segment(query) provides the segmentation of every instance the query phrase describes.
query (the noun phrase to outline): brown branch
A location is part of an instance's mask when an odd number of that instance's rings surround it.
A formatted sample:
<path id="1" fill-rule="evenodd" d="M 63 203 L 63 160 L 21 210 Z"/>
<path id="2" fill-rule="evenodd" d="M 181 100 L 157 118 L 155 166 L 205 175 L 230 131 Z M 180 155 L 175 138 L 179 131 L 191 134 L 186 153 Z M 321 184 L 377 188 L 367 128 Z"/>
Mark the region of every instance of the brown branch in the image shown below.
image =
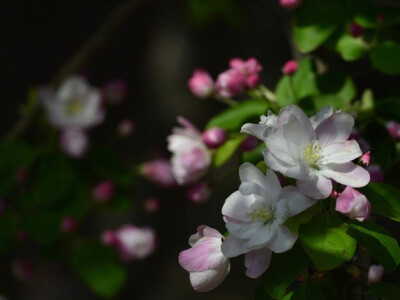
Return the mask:
<path id="1" fill-rule="evenodd" d="M 95 31 L 83 45 L 59 70 L 50 81 L 50 86 L 58 86 L 65 77 L 72 73 L 76 72 L 89 62 L 93 58 L 95 53 L 100 49 L 106 45 L 109 39 L 117 30 L 132 14 L 134 10 L 142 1 L 140 0 L 129 0 L 124 2 L 120 5 L 112 12 L 110 14 L 106 21 Z M 29 114 L 21 118 L 13 127 L 7 135 L 3 138 L 3 142 L 7 142 L 16 138 L 24 132 L 35 119 L 40 111 L 40 104 L 36 103 Z"/>

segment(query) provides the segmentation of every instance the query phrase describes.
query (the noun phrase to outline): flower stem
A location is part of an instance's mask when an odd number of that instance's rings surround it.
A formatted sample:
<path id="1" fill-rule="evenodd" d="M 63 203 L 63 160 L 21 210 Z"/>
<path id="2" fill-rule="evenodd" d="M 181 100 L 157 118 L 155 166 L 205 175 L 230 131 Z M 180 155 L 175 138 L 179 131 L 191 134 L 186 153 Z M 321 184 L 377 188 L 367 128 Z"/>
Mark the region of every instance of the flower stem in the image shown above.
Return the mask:
<path id="1" fill-rule="evenodd" d="M 296 91 L 295 93 L 295 88 L 292 76 L 289 76 L 289 81 L 290 91 L 293 103 L 296 103 L 297 102 Z"/>
<path id="2" fill-rule="evenodd" d="M 228 98 L 222 98 L 219 97 L 215 98 L 215 99 L 231 107 L 234 107 L 238 105 L 238 102 L 232 99 Z"/>

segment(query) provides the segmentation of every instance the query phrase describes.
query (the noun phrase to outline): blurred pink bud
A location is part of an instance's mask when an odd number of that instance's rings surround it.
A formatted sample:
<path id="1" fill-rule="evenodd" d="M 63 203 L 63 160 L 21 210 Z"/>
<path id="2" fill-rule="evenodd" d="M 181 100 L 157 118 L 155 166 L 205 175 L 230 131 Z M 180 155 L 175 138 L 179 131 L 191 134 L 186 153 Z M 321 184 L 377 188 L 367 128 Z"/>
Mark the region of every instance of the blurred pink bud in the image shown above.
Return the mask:
<path id="1" fill-rule="evenodd" d="M 172 168 L 171 164 L 169 160 L 163 158 L 159 158 L 142 164 L 141 169 L 141 173 L 145 178 L 154 183 L 160 186 L 165 188 L 172 187 L 176 186 L 176 181 L 172 172 Z"/>
<path id="2" fill-rule="evenodd" d="M 35 272 L 34 268 L 31 262 L 25 259 L 16 259 L 12 264 L 12 271 L 15 278 L 21 281 L 27 281 L 31 279 Z"/>
<path id="3" fill-rule="evenodd" d="M 75 128 L 73 129 L 69 129 L 61 131 L 60 140 L 60 146 L 62 151 L 68 156 L 74 158 L 82 158 L 87 151 L 89 142 L 88 143 L 88 138 L 86 132 L 81 129 Z"/>
<path id="4" fill-rule="evenodd" d="M 204 182 L 199 182 L 189 188 L 187 192 L 187 196 L 189 200 L 195 203 L 200 203 L 204 202 L 208 200 L 211 194 L 211 188 L 209 184 Z"/>
<path id="5" fill-rule="evenodd" d="M 261 65 L 255 58 L 252 57 L 245 61 L 239 58 L 235 58 L 231 59 L 229 64 L 231 68 L 237 70 L 243 74 L 246 78 L 246 84 L 248 88 L 255 88 L 259 83 L 259 74 L 262 70 L 262 66 Z"/>
<path id="6" fill-rule="evenodd" d="M 400 137 L 400 123 L 398 123 L 393 121 L 386 123 L 386 127 L 389 133 L 396 142 Z"/>
<path id="7" fill-rule="evenodd" d="M 126 97 L 128 89 L 128 86 L 126 81 L 122 79 L 114 79 L 112 80 L 111 80 L 102 88 L 103 96 L 107 104 L 116 105 L 116 104 L 120 104 Z"/>
<path id="8" fill-rule="evenodd" d="M 366 197 L 362 194 L 356 190 L 349 186 L 347 186 L 343 192 L 338 196 L 336 203 L 336 210 L 346 215 L 352 219 L 356 219 L 359 221 L 363 221 L 369 217 L 371 208 L 370 204 Z"/>
<path id="9" fill-rule="evenodd" d="M 24 240 L 25 242 L 26 236 L 26 235 L 24 231 L 25 230 L 20 229 L 22 230 L 18 230 L 16 234 L 16 238 L 17 242 L 22 243 Z"/>
<path id="10" fill-rule="evenodd" d="M 384 22 L 385 18 L 385 15 L 383 13 L 379 13 L 381 14 L 378 14 L 377 18 L 379 22 L 382 22 L 380 23 Z"/>
<path id="11" fill-rule="evenodd" d="M 297 61 L 293 60 L 290 60 L 286 62 L 282 69 L 283 74 L 291 76 L 292 75 L 297 72 L 298 68 L 298 64 Z"/>
<path id="12" fill-rule="evenodd" d="M 70 233 L 76 230 L 77 226 L 77 223 L 75 219 L 69 216 L 65 216 L 61 221 L 60 228 L 61 226 L 61 231 L 65 233 Z"/>
<path id="13" fill-rule="evenodd" d="M 155 213 L 159 210 L 160 206 L 159 200 L 153 197 L 149 197 L 151 198 L 147 198 L 144 203 L 145 210 L 150 213 Z"/>
<path id="14" fill-rule="evenodd" d="M 370 162 L 370 151 L 369 151 L 365 153 L 364 153 L 359 160 L 359 164 L 365 166 L 369 166 Z"/>
<path id="15" fill-rule="evenodd" d="M 141 260 L 145 258 L 154 252 L 156 245 L 156 236 L 154 230 L 150 228 L 146 227 L 138 227 L 130 225 L 126 225 L 121 228 L 115 232 L 118 241 L 117 248 L 122 259 L 126 261 L 135 260 Z"/>
<path id="16" fill-rule="evenodd" d="M 384 180 L 384 173 L 382 169 L 379 165 L 370 165 L 366 168 L 370 175 L 370 181 L 373 182 L 383 182 Z"/>
<path id="17" fill-rule="evenodd" d="M 221 97 L 228 98 L 239 94 L 243 92 L 246 86 L 246 78 L 244 74 L 236 69 L 230 69 L 218 75 L 215 87 L 217 94 Z"/>
<path id="18" fill-rule="evenodd" d="M 279 0 L 280 6 L 286 9 L 292 9 L 296 8 L 301 4 L 301 0 Z"/>
<path id="19" fill-rule="evenodd" d="M 246 137 L 242 143 L 241 148 L 242 151 L 244 152 L 248 152 L 254 150 L 259 144 L 259 140 L 255 137 L 250 135 Z"/>
<path id="20" fill-rule="evenodd" d="M 118 240 L 116 235 L 113 231 L 109 230 L 106 230 L 106 231 L 102 233 L 101 238 L 102 243 L 107 246 L 112 247 L 117 246 L 118 244 Z"/>
<path id="21" fill-rule="evenodd" d="M 118 134 L 122 137 L 128 137 L 133 132 L 134 126 L 134 122 L 130 119 L 126 119 L 122 121 L 121 121 L 118 126 Z"/>
<path id="22" fill-rule="evenodd" d="M 374 264 L 370 266 L 368 272 L 368 284 L 376 283 L 380 281 L 381 281 L 385 271 L 382 265 L 376 265 Z"/>
<path id="23" fill-rule="evenodd" d="M 25 182 L 27 178 L 27 174 L 25 169 L 18 169 L 15 174 L 16 178 L 19 183 L 23 183 Z"/>
<path id="24" fill-rule="evenodd" d="M 111 199 L 112 195 L 113 197 L 115 187 L 113 182 L 109 180 L 103 180 L 95 186 L 92 192 L 92 196 L 95 201 L 101 203 L 105 202 Z"/>
<path id="25" fill-rule="evenodd" d="M 364 28 L 358 24 L 354 22 L 350 24 L 349 31 L 351 35 L 355 38 L 362 36 L 364 33 Z"/>
<path id="26" fill-rule="evenodd" d="M 227 134 L 225 130 L 221 128 L 215 127 L 209 129 L 204 132 L 202 137 L 204 142 L 209 148 L 213 148 L 214 149 L 219 147 L 224 144 L 227 138 Z"/>
<path id="27" fill-rule="evenodd" d="M 216 230 L 212 228 L 203 225 L 197 228 L 197 233 L 190 236 L 189 241 L 191 248 L 180 252 L 178 260 L 180 265 L 187 271 L 190 273 L 190 281 L 195 291 L 205 292 L 213 289 L 220 285 L 228 274 L 230 269 L 230 263 L 229 258 L 223 255 L 221 248 L 223 236 Z"/>
<path id="28" fill-rule="evenodd" d="M 214 84 L 213 80 L 209 74 L 205 71 L 201 69 L 195 69 L 191 77 L 188 82 L 188 86 L 191 92 L 196 96 L 200 98 L 205 98 L 210 97 L 214 90 Z"/>
<path id="29" fill-rule="evenodd" d="M 331 198 L 336 199 L 339 197 L 339 193 L 337 191 L 333 190 L 331 194 Z"/>

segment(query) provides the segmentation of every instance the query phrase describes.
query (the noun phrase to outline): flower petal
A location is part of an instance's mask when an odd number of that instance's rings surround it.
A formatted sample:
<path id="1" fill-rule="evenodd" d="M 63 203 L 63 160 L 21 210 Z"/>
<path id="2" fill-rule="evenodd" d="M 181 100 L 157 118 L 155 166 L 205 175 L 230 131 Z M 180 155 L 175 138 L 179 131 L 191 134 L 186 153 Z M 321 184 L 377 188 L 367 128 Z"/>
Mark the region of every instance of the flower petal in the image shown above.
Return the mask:
<path id="1" fill-rule="evenodd" d="M 365 169 L 351 162 L 343 164 L 329 164 L 324 166 L 326 167 L 319 172 L 326 177 L 334 180 L 341 184 L 346 185 L 353 187 L 362 187 L 368 184 L 370 180 L 370 176 L 369 172 Z"/>
<path id="2" fill-rule="evenodd" d="M 201 292 L 206 292 L 211 290 L 215 288 L 221 284 L 226 277 L 230 270 L 230 264 L 228 259 L 226 262 L 216 269 L 207 270 L 202 272 L 194 272 L 190 273 L 190 280 L 191 284 L 196 291 Z"/>
<path id="3" fill-rule="evenodd" d="M 287 201 L 288 206 L 289 210 L 289 214 L 288 217 L 290 217 L 298 214 L 307 209 L 316 203 L 316 199 L 313 199 L 306 196 L 302 193 L 300 191 L 297 187 L 291 186 L 287 186 L 282 189 L 281 199 L 278 201 Z"/>
<path id="4" fill-rule="evenodd" d="M 325 165 L 331 163 L 337 164 L 346 163 L 362 155 L 362 152 L 359 145 L 354 139 L 350 141 L 346 141 L 342 143 L 334 143 L 330 144 L 323 148 L 322 152 L 322 156 L 321 163 Z"/>
<path id="5" fill-rule="evenodd" d="M 267 128 L 266 125 L 258 124 L 254 124 L 248 123 L 243 125 L 240 132 L 249 134 L 261 140 L 264 140 L 264 132 L 266 129 Z"/>
<path id="6" fill-rule="evenodd" d="M 269 266 L 272 253 L 272 251 L 266 247 L 265 247 L 246 253 L 245 257 L 246 275 L 251 278 L 257 278 L 263 274 L 268 268 Z"/>
<path id="7" fill-rule="evenodd" d="M 315 199 L 325 199 L 331 194 L 332 190 L 332 181 L 327 178 L 321 175 L 323 173 L 319 171 L 314 173 L 306 179 L 297 181 L 297 186 L 300 190 L 302 192 L 308 196 Z"/>
<path id="8" fill-rule="evenodd" d="M 248 221 L 247 213 L 257 208 L 262 206 L 263 201 L 261 201 L 260 197 L 256 197 L 255 195 L 243 195 L 238 191 L 236 191 L 227 198 L 222 208 L 222 214 L 236 220 L 241 221 Z"/>
<path id="9" fill-rule="evenodd" d="M 277 225 L 274 236 L 266 243 L 266 246 L 276 253 L 281 253 L 287 251 L 292 248 L 297 239 L 298 235 L 296 234 L 292 234 L 286 226 L 282 225 Z"/>
<path id="10" fill-rule="evenodd" d="M 333 113 L 333 107 L 331 106 L 329 107 L 325 107 L 319 110 L 315 116 L 310 117 L 310 121 L 314 129 L 317 128 L 320 123 L 331 116 Z"/>
<path id="11" fill-rule="evenodd" d="M 354 118 L 350 115 L 346 113 L 339 112 L 334 114 L 330 117 L 323 121 L 316 129 L 317 139 L 322 147 L 331 143 L 342 142 L 346 141 L 349 137 L 351 132 L 354 125 Z"/>
<path id="12" fill-rule="evenodd" d="M 265 225 L 261 223 L 261 225 L 258 229 L 258 231 L 251 236 L 250 239 L 248 239 L 244 245 L 246 248 L 251 249 L 256 249 L 261 247 L 259 246 L 262 246 L 267 242 L 271 240 L 271 239 L 274 235 L 277 225 L 276 223 L 271 222 Z"/>
<path id="13" fill-rule="evenodd" d="M 242 254 L 246 253 L 250 251 L 250 249 L 245 248 L 244 245 L 246 242 L 246 240 L 239 239 L 236 237 L 232 235 L 228 235 L 228 236 L 222 243 L 221 250 L 223 254 L 227 257 L 235 257 Z"/>

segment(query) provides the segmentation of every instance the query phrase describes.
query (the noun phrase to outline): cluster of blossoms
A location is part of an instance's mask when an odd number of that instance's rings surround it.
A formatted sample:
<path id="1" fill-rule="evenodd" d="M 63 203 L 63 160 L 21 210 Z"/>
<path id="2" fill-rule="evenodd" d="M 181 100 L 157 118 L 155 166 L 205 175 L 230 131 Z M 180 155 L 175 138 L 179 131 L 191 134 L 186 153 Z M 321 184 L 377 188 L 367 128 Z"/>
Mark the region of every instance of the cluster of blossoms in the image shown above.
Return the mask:
<path id="1" fill-rule="evenodd" d="M 241 184 L 238 190 L 227 198 L 222 208 L 222 214 L 229 234 L 224 236 L 214 229 L 204 226 L 199 226 L 197 234 L 191 236 L 189 240 L 191 248 L 180 253 L 179 260 L 181 266 L 189 272 L 192 285 L 196 291 L 207 291 L 214 288 L 221 283 L 230 270 L 229 258 L 245 254 L 246 276 L 256 279 L 267 270 L 273 253 L 280 253 L 290 250 L 298 239 L 298 233 L 290 230 L 285 224 L 288 219 L 306 210 L 320 200 L 328 198 L 336 199 L 336 210 L 352 219 L 365 220 L 370 215 L 370 204 L 365 196 L 354 189 L 367 185 L 371 177 L 367 170 L 352 162 L 358 158 L 365 165 L 369 165 L 369 153 L 363 154 L 356 140 L 350 138 L 355 119 L 349 114 L 328 107 L 321 110 L 314 116 L 308 118 L 300 108 L 294 105 L 289 105 L 281 110 L 277 116 L 269 110 L 268 116 L 261 116 L 259 124 L 245 124 L 240 130 L 261 140 L 267 145 L 263 152 L 264 160 L 269 169 L 265 175 L 256 167 L 249 163 L 242 164 L 239 169 Z M 296 180 L 296 186 L 288 185 L 282 187 L 276 172 L 282 175 Z M 338 186 L 344 187 L 340 194 L 335 190 Z"/>

